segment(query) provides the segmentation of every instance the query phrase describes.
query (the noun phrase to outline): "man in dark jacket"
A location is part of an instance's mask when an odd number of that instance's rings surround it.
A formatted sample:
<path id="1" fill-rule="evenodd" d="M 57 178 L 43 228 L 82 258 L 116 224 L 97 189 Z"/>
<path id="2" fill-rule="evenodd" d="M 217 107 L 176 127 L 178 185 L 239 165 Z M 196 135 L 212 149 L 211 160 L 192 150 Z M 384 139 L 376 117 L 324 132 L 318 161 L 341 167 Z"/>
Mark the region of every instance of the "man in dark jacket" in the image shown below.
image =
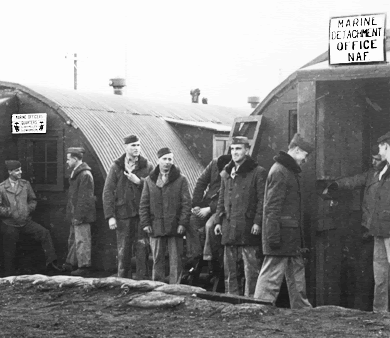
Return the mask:
<path id="1" fill-rule="evenodd" d="M 96 221 L 96 214 L 94 190 L 94 182 L 91 170 L 87 163 L 83 162 L 83 157 L 85 152 L 84 148 L 78 147 L 72 147 L 67 149 L 67 163 L 72 172 L 69 179 L 70 186 L 69 188 L 67 210 L 67 219 L 70 223 L 70 232 L 68 242 L 68 253 L 64 269 L 72 270 L 70 275 L 79 276 L 86 276 L 89 272 L 91 265 L 91 228 L 90 223 Z M 77 269 L 73 270 L 76 267 Z"/>
<path id="2" fill-rule="evenodd" d="M 290 300 L 291 308 L 295 309 L 307 307 L 311 307 L 306 295 L 306 289 L 304 263 L 302 257 L 303 239 L 301 194 L 299 176 L 301 170 L 300 165 L 304 163 L 309 153 L 313 151 L 313 147 L 296 133 L 290 143 L 288 153 L 281 151 L 274 159 L 276 163 L 272 166 L 268 175 L 265 191 L 262 234 L 263 252 L 265 257 L 257 283 L 254 298 L 267 302 L 275 304 L 284 276 L 286 277 Z"/>
<path id="3" fill-rule="evenodd" d="M 364 193 L 361 207 L 362 211 L 362 217 L 361 228 L 362 238 L 360 244 L 360 249 L 356 261 L 356 281 L 355 285 L 357 292 L 355 292 L 355 307 L 365 310 L 369 310 L 370 305 L 367 301 L 372 292 L 373 280 L 371 276 L 373 272 L 372 264 L 373 260 L 374 242 L 370 230 L 372 223 L 376 200 L 375 199 L 376 193 L 380 183 L 379 179 L 379 175 L 386 164 L 378 153 L 380 148 L 375 144 L 372 148 L 372 167 L 366 172 L 349 177 L 340 178 L 329 184 L 327 188 L 323 191 L 323 194 L 333 194 L 333 190 L 344 189 L 352 190 L 358 188 L 364 187 Z"/>
<path id="4" fill-rule="evenodd" d="M 181 279 L 182 269 L 181 257 L 182 251 L 182 237 L 189 225 L 191 202 L 187 178 L 180 173 L 180 169 L 173 164 L 173 154 L 169 148 L 163 148 L 158 151 L 158 164 L 151 174 L 146 178 L 142 194 L 140 205 L 140 218 L 141 228 L 149 234 L 153 258 L 153 264 L 152 279 L 158 281 L 165 281 L 165 256 L 166 248 L 168 247 L 170 269 L 169 280 L 169 284 L 179 284 Z"/>
<path id="5" fill-rule="evenodd" d="M 374 290 L 374 299 L 373 308 L 374 312 L 388 312 L 389 265 L 390 263 L 390 168 L 389 164 L 390 158 L 390 131 L 378 139 L 379 147 L 379 153 L 383 161 L 387 163 L 378 175 L 378 186 L 374 197 L 373 208 L 371 215 L 372 219 L 370 224 L 369 233 L 374 236 L 374 255 L 373 260 L 375 287 Z"/>
<path id="6" fill-rule="evenodd" d="M 231 148 L 232 161 L 225 168 L 222 176 L 221 189 L 218 202 L 215 231 L 216 235 L 222 234 L 222 244 L 224 248 L 225 293 L 239 295 L 239 290 L 237 278 L 237 263 L 241 258 L 244 262 L 245 284 L 244 296 L 253 296 L 260 267 L 261 241 L 261 231 L 264 191 L 266 176 L 266 170 L 258 165 L 249 155 L 250 144 L 246 137 L 233 137 Z"/>
<path id="7" fill-rule="evenodd" d="M 14 262 L 16 246 L 20 233 L 28 234 L 41 243 L 46 259 L 47 273 L 53 273 L 62 271 L 56 264 L 57 257 L 53 245 L 51 236 L 49 230 L 31 220 L 30 213 L 34 211 L 37 204 L 35 194 L 29 182 L 21 178 L 22 173 L 20 161 L 11 160 L 5 162 L 9 174 L 9 178 L 0 184 L 0 207 L 1 229 L 3 240 L 4 266 L 6 275 L 12 275 L 14 272 Z"/>
<path id="8" fill-rule="evenodd" d="M 186 232 L 187 248 L 188 252 L 187 254 L 190 258 L 195 259 L 202 255 L 202 244 L 201 233 L 205 232 L 205 238 L 203 254 L 203 260 L 211 262 L 215 262 L 218 257 L 218 250 L 221 246 L 220 237 L 215 235 L 214 230 L 216 215 L 216 211 L 221 183 L 221 178 L 220 174 L 223 169 L 231 160 L 231 154 L 219 156 L 211 161 L 202 173 L 198 179 L 193 193 L 192 206 L 192 212 L 190 220 L 190 228 Z"/>
<path id="9" fill-rule="evenodd" d="M 103 205 L 105 217 L 108 221 L 111 230 L 116 230 L 118 255 L 118 277 L 127 277 L 128 272 L 131 271 L 131 258 L 133 250 L 133 244 L 136 243 L 136 273 L 138 279 L 148 279 L 148 259 L 149 245 L 144 235 L 139 229 L 139 204 L 145 178 L 149 175 L 153 168 L 152 164 L 145 158 L 140 155 L 141 147 L 139 138 L 135 135 L 130 135 L 124 138 L 125 148 L 125 153 L 113 163 L 106 179 L 103 194 Z"/>

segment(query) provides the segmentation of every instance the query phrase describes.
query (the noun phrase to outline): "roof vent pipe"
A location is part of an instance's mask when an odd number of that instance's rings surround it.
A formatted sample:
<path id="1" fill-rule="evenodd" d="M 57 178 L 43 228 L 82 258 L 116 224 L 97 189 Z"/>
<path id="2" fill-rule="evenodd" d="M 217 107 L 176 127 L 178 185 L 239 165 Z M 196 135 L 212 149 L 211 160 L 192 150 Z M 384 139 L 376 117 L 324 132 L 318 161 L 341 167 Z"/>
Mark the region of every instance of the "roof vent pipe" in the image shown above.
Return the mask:
<path id="1" fill-rule="evenodd" d="M 113 87 L 114 89 L 114 94 L 117 95 L 123 95 L 123 89 L 126 85 L 126 80 L 123 78 L 114 78 L 109 80 L 109 85 Z"/>
<path id="2" fill-rule="evenodd" d="M 256 107 L 259 103 L 260 102 L 260 98 L 256 96 L 252 96 L 254 97 L 248 97 L 248 103 L 252 104 L 251 105 L 251 108 L 256 108 Z"/>

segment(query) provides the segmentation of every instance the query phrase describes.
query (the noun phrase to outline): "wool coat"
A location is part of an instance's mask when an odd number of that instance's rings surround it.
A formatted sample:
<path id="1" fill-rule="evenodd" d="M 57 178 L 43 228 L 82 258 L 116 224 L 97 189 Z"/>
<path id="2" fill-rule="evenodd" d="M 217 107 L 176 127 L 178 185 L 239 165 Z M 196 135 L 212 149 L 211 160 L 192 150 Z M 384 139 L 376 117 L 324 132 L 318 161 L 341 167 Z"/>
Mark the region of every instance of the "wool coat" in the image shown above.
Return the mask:
<path id="1" fill-rule="evenodd" d="M 180 173 L 180 169 L 172 164 L 167 181 L 162 188 L 156 185 L 160 170 L 158 165 L 145 180 L 140 203 L 140 225 L 142 229 L 148 226 L 152 226 L 152 232 L 151 237 L 174 236 L 182 236 L 177 233 L 178 226 L 181 225 L 188 229 L 191 209 L 191 200 L 187 178 Z"/>
<path id="2" fill-rule="evenodd" d="M 275 162 L 271 168 L 268 175 L 266 184 L 264 200 L 263 222 L 262 235 L 263 251 L 264 255 L 289 256 L 299 256 L 303 245 L 302 208 L 299 173 L 301 169 L 294 159 L 285 152 L 280 151 L 278 155 L 274 157 Z"/>
<path id="3" fill-rule="evenodd" d="M 116 160 L 115 160 L 111 167 L 106 179 L 103 191 L 103 206 L 105 218 L 107 220 L 112 217 L 120 219 L 125 219 L 139 215 L 139 205 L 144 182 L 145 179 L 153 169 L 153 165 L 145 158 L 140 155 L 135 169 L 132 173 L 136 175 L 142 182 L 138 185 L 130 181 L 124 173 L 125 171 L 125 162 L 126 154 L 124 154 Z"/>
<path id="4" fill-rule="evenodd" d="M 390 237 L 390 165 L 387 170 L 383 175 L 381 179 L 378 184 L 374 197 L 372 216 L 372 221 L 370 227 L 369 233 L 374 236 L 383 237 Z"/>
<path id="5" fill-rule="evenodd" d="M 223 155 L 218 158 L 213 159 L 207 166 L 198 179 L 193 193 L 192 203 L 192 207 L 210 207 L 211 211 L 213 215 L 216 211 L 221 184 L 221 180 L 220 173 L 225 165 L 220 165 L 224 163 L 225 164 L 231 160 L 231 155 Z"/>
<path id="6" fill-rule="evenodd" d="M 379 171 L 375 170 L 373 168 L 363 173 L 359 174 L 349 177 L 342 178 L 335 181 L 339 189 L 350 189 L 350 190 L 361 187 L 364 187 L 364 194 L 362 204 L 362 221 L 361 225 L 368 229 L 372 227 L 373 213 L 375 207 L 376 199 L 375 201 L 376 192 L 379 186 Z"/>
<path id="7" fill-rule="evenodd" d="M 8 178 L 0 184 L 0 216 L 2 221 L 6 224 L 11 226 L 20 227 L 25 225 L 27 221 L 31 219 L 30 213 L 35 210 L 37 203 L 35 194 L 30 184 L 27 180 L 21 179 L 18 180 L 18 185 L 16 191 L 14 191 Z"/>
<path id="8" fill-rule="evenodd" d="M 266 170 L 258 165 L 251 157 L 247 156 L 246 159 L 238 169 L 234 178 L 231 177 L 231 173 L 235 164 L 232 160 L 225 168 L 225 172 L 222 179 L 217 209 L 217 215 L 216 224 L 222 224 L 222 237 L 221 241 L 222 245 L 234 245 L 261 246 L 261 236 L 251 234 L 251 230 L 254 224 L 261 226 L 262 221 L 264 190 L 266 177 Z"/>
<path id="9" fill-rule="evenodd" d="M 70 185 L 68 195 L 68 201 L 66 211 L 67 220 L 73 223 L 73 225 L 95 222 L 96 218 L 96 212 L 94 190 L 94 180 L 90 168 L 87 163 L 83 162 L 77 167 L 69 181 Z"/>

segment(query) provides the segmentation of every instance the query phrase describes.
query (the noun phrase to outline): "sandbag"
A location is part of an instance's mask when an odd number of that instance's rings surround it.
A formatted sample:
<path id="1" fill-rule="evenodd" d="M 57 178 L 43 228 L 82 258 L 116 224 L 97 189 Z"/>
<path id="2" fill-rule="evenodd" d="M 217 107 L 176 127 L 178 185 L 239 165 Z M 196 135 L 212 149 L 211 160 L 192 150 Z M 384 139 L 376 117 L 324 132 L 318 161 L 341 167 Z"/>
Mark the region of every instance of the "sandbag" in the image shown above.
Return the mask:
<path id="1" fill-rule="evenodd" d="M 162 292 L 153 291 L 143 295 L 142 295 L 131 300 L 128 304 L 130 306 L 145 308 L 165 308 L 174 307 L 184 303 L 185 300 L 184 297 L 176 296 L 167 294 Z"/>
<path id="2" fill-rule="evenodd" d="M 158 287 L 154 290 L 156 291 L 165 292 L 163 293 L 178 295 L 190 295 L 195 294 L 198 292 L 205 292 L 206 290 L 202 288 L 188 285 L 178 284 L 167 284 Z"/>

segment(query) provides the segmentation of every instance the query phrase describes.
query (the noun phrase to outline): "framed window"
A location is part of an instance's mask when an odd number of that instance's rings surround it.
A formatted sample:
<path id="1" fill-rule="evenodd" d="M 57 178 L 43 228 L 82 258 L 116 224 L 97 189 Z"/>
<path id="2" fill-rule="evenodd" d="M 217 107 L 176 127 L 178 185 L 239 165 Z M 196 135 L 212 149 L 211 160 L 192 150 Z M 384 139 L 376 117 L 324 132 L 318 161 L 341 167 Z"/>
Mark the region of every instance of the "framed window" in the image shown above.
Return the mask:
<path id="1" fill-rule="evenodd" d="M 230 135 L 230 140 L 236 136 L 243 136 L 247 137 L 251 146 L 249 154 L 252 156 L 252 154 L 257 154 L 260 143 L 261 135 L 262 115 L 257 115 L 253 116 L 240 117 L 234 119 L 234 126 L 231 131 L 229 137 Z"/>
<path id="2" fill-rule="evenodd" d="M 62 138 L 57 134 L 45 135 L 27 135 L 21 136 L 18 140 L 19 157 L 22 162 L 22 169 L 24 172 L 24 177 L 30 181 L 35 191 L 62 191 L 64 187 L 63 184 L 64 169 L 63 148 Z"/>
<path id="3" fill-rule="evenodd" d="M 297 109 L 292 109 L 288 111 L 289 117 L 289 144 L 295 133 L 297 133 L 298 129 L 298 128 Z"/>
<path id="4" fill-rule="evenodd" d="M 213 144 L 213 158 L 215 158 L 227 153 L 227 152 L 229 137 L 228 135 L 214 135 Z"/>

